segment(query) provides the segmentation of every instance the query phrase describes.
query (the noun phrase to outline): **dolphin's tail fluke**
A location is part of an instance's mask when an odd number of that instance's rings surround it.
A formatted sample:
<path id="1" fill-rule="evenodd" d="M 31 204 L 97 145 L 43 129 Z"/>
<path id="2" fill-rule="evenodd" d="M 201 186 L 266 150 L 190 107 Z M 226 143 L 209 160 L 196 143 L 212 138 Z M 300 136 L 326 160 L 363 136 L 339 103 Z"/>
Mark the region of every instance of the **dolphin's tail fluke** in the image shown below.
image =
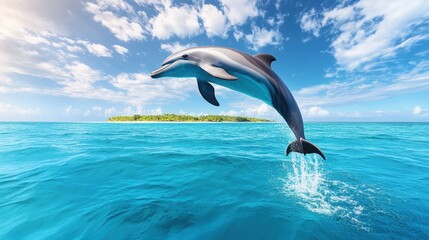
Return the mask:
<path id="1" fill-rule="evenodd" d="M 325 161 L 326 159 L 324 155 L 320 149 L 315 145 L 308 141 L 304 139 L 300 138 L 300 140 L 297 140 L 289 144 L 286 151 L 286 155 L 287 155 L 291 152 L 295 152 L 302 153 L 305 155 L 311 153 L 316 153 L 320 155 Z"/>

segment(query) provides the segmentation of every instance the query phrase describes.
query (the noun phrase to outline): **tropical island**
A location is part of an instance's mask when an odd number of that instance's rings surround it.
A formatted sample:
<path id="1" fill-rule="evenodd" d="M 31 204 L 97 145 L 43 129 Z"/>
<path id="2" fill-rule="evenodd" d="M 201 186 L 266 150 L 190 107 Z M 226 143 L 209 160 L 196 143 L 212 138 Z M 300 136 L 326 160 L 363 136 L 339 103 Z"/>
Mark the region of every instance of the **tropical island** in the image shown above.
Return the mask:
<path id="1" fill-rule="evenodd" d="M 111 117 L 106 121 L 113 122 L 273 122 L 270 120 L 265 119 L 250 117 L 238 116 L 216 115 L 205 115 L 197 116 L 172 114 L 152 115 L 140 115 L 136 114 L 132 116 L 117 116 Z"/>

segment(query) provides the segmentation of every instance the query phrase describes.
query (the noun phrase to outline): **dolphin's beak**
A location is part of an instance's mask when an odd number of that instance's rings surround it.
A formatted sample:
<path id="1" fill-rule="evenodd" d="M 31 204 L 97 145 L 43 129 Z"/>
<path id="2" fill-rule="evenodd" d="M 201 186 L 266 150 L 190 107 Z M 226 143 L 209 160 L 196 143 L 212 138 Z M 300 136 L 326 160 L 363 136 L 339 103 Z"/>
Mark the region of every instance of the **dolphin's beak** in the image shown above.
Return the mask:
<path id="1" fill-rule="evenodd" d="M 171 64 L 169 63 L 162 65 L 159 69 L 152 71 L 151 76 L 153 78 L 158 78 L 160 74 L 164 72 Z"/>

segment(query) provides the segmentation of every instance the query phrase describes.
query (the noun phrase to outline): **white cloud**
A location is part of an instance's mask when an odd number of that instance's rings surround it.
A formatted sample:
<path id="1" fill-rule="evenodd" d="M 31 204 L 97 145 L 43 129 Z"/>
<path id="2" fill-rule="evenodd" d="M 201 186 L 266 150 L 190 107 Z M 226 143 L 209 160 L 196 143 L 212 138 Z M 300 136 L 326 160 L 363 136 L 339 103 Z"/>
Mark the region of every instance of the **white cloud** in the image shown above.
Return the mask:
<path id="1" fill-rule="evenodd" d="M 22 75 L 31 80 L 19 81 L 15 79 L 13 85 L 5 81 L 0 82 L 0 91 L 6 93 L 19 93 L 19 92 L 67 96 L 72 97 L 81 98 L 104 99 L 112 101 L 127 101 L 120 93 L 116 93 L 112 90 L 99 86 L 95 87 L 94 82 L 106 79 L 101 72 L 80 61 L 78 54 L 84 53 L 82 48 L 86 48 L 92 54 L 100 56 L 107 56 L 111 55 L 110 50 L 101 45 L 96 44 L 85 40 L 75 39 L 61 35 L 56 27 L 49 24 L 51 22 L 59 22 L 53 18 L 45 20 L 43 11 L 29 13 L 25 12 L 26 7 L 37 8 L 37 6 L 27 6 L 27 5 L 17 9 L 6 8 L 8 12 L 26 14 L 35 18 L 30 20 L 17 17 L 13 17 L 9 18 L 5 21 L 0 21 L 0 43 L 2 46 L 0 50 L 0 78 L 8 79 L 10 75 L 17 74 Z M 42 84 L 39 79 L 51 80 L 53 84 Z M 0 11 L 5 11 L 5 8 L 0 8 Z M 59 8 L 55 11 L 60 11 L 63 9 Z M 31 27 L 31 31 L 27 29 Z M 46 20 L 47 23 L 42 23 Z"/>
<path id="2" fill-rule="evenodd" d="M 314 85 L 314 86 L 303 88 L 295 92 L 294 95 L 297 99 L 301 107 L 307 107 L 316 105 L 320 106 L 345 104 L 352 102 L 363 102 L 384 99 L 392 96 L 410 92 L 424 91 L 429 89 L 429 61 L 422 61 L 418 63 L 408 72 L 389 76 L 377 76 L 378 81 L 365 78 L 359 78 L 349 82 L 333 81 L 327 84 Z"/>
<path id="3" fill-rule="evenodd" d="M 330 72 L 326 72 L 324 75 L 325 78 L 332 78 L 336 76 L 336 73 Z"/>
<path id="4" fill-rule="evenodd" d="M 234 28 L 234 33 L 233 31 L 234 38 L 237 40 L 235 41 L 239 41 L 244 35 L 244 33 L 236 28 Z"/>
<path id="5" fill-rule="evenodd" d="M 403 0 L 392 1 L 386 0 L 373 1 L 369 0 L 360 0 L 352 5 L 346 6 L 341 5 L 333 9 L 323 12 L 319 18 L 315 14 L 314 8 L 309 13 L 305 13 L 301 19 L 301 26 L 304 31 L 311 31 L 317 38 L 320 27 L 332 26 L 335 36 L 331 44 L 334 56 L 338 64 L 348 70 L 354 70 L 360 67 L 367 68 L 373 66 L 375 62 L 394 56 L 399 50 L 406 49 L 418 42 L 428 37 L 427 28 L 423 26 L 428 22 L 429 12 L 429 2 L 425 0 L 417 0 L 413 1 Z"/>
<path id="6" fill-rule="evenodd" d="M 149 34 L 158 39 L 165 40 L 175 37 L 181 38 L 192 37 L 205 33 L 209 39 L 215 36 L 227 38 L 230 29 L 234 29 L 234 38 L 238 41 L 245 35 L 243 30 L 237 28 L 243 25 L 251 19 L 265 15 L 263 11 L 258 9 L 258 0 L 220 0 L 220 6 L 203 2 L 183 3 L 179 5 L 173 4 L 171 0 L 133 0 L 144 9 L 136 13 L 132 6 L 120 0 L 97 0 L 94 2 L 89 2 L 85 4 L 86 10 L 94 15 L 94 20 L 106 27 L 118 38 L 124 41 L 134 40 L 132 39 L 142 40 Z M 284 15 L 280 14 L 276 14 L 268 18 L 267 22 L 273 30 L 254 26 L 251 33 L 247 34 L 246 41 L 250 43 L 249 46 L 254 50 L 267 45 L 279 45 L 282 40 L 282 36 L 278 28 L 284 23 Z M 148 14 L 153 15 L 148 18 Z M 274 4 L 278 7 L 279 3 Z M 127 12 L 124 16 L 123 12 Z"/>
<path id="7" fill-rule="evenodd" d="M 264 103 L 257 106 L 253 106 L 241 111 L 246 115 L 255 116 L 253 115 L 260 116 L 264 116 L 271 115 L 275 114 L 275 110 L 270 106 Z"/>
<path id="8" fill-rule="evenodd" d="M 72 52 L 81 52 L 82 50 L 83 49 L 79 46 L 75 45 L 66 45 L 66 47 L 67 51 Z"/>
<path id="9" fill-rule="evenodd" d="M 40 109 L 26 108 L 14 105 L 2 103 L 0 103 L 0 120 L 6 120 L 3 118 L 6 118 L 10 116 L 18 115 L 23 116 L 31 116 L 38 115 L 41 113 Z"/>
<path id="10" fill-rule="evenodd" d="M 167 101 L 178 100 L 184 100 L 190 91 L 198 91 L 194 88 L 195 84 L 195 80 L 190 78 L 175 79 L 169 78 L 155 79 L 157 80 L 152 79 L 149 74 L 137 73 L 127 74 L 129 73 L 122 73 L 113 78 L 111 84 L 122 92 L 124 92 L 126 97 L 123 101 L 136 105 L 146 104 L 156 100 L 157 105 Z"/>
<path id="11" fill-rule="evenodd" d="M 318 117 L 322 117 L 329 116 L 330 113 L 327 110 L 317 106 L 313 106 L 306 109 L 303 109 L 302 112 L 305 117 L 311 117 L 309 118 Z"/>
<path id="12" fill-rule="evenodd" d="M 4 39 L 5 36 L 14 36 L 19 37 L 21 41 L 31 42 L 39 44 L 41 41 L 46 43 L 43 35 L 48 31 L 53 31 L 59 33 L 64 33 L 64 27 L 69 27 L 71 26 L 64 21 L 64 15 L 68 9 L 77 10 L 80 6 L 80 2 L 71 2 L 66 5 L 59 1 L 54 1 L 49 4 L 40 4 L 40 2 L 26 1 L 2 1 L 0 12 L 1 19 L 0 24 L 0 40 Z M 27 37 L 22 34 L 26 32 L 26 30 L 31 30 L 31 34 Z M 75 20 L 71 17 L 66 20 L 68 21 Z"/>
<path id="13" fill-rule="evenodd" d="M 115 2 L 113 1 L 108 1 L 100 0 L 95 3 L 89 2 L 86 3 L 86 10 L 94 15 L 93 19 L 109 29 L 117 38 L 123 41 L 136 40 L 141 40 L 145 38 L 143 29 L 137 20 L 132 20 L 128 17 L 124 16 L 119 16 L 112 12 L 107 9 L 111 8 L 115 9 L 119 9 L 123 8 L 121 3 L 115 4 L 105 4 L 108 2 Z M 129 12 L 133 12 L 130 5 L 126 4 L 125 10 L 127 8 Z"/>
<path id="14" fill-rule="evenodd" d="M 159 104 L 175 100 L 182 100 L 186 98 L 189 92 L 196 91 L 195 79 L 172 79 L 168 78 L 164 79 L 154 80 L 150 78 L 149 74 L 140 73 L 130 74 L 125 73 L 114 76 L 105 75 L 100 71 L 84 63 L 72 58 L 62 59 L 51 58 L 50 62 L 42 61 L 33 56 L 17 60 L 17 63 L 9 63 L 4 66 L 8 67 L 1 69 L 0 73 L 4 73 L 17 72 L 21 74 L 52 80 L 55 84 L 54 85 L 42 86 L 23 84 L 16 82 L 12 85 L 9 77 L 2 77 L 0 83 L 0 92 L 5 93 L 10 93 L 27 92 L 41 94 L 66 96 L 76 98 L 97 99 L 115 102 L 122 102 L 135 105 L 144 104 L 149 104 L 156 99 L 156 104 Z M 53 54 L 60 51 L 53 48 Z M 102 84 L 97 84 L 97 82 L 102 82 Z M 9 61 L 14 58 L 8 58 Z M 32 64 L 24 64 L 30 62 Z"/>
<path id="15" fill-rule="evenodd" d="M 419 106 L 415 106 L 413 109 L 412 114 L 416 115 L 420 115 L 423 111 L 424 110 L 420 107 L 422 106 L 417 105 Z"/>
<path id="16" fill-rule="evenodd" d="M 118 112 L 115 107 L 110 107 L 112 108 L 109 108 L 104 111 L 104 115 L 109 117 L 117 115 L 119 115 Z"/>
<path id="17" fill-rule="evenodd" d="M 360 118 L 364 117 L 364 116 L 361 112 L 355 111 L 351 111 L 353 112 L 340 112 L 336 113 L 336 116 L 344 119 L 345 118 Z M 366 117 L 370 117 L 368 116 L 366 116 Z"/>
<path id="18" fill-rule="evenodd" d="M 261 48 L 267 45 L 272 45 L 277 46 L 281 44 L 283 39 L 283 38 L 281 34 L 278 30 L 268 30 L 264 28 L 260 28 L 256 26 L 252 26 L 252 33 L 245 36 L 247 41 L 250 45 L 252 50 L 256 51 Z"/>
<path id="19" fill-rule="evenodd" d="M 279 10 L 280 9 L 282 0 L 276 0 L 275 4 L 276 10 Z"/>
<path id="20" fill-rule="evenodd" d="M 127 12 L 132 13 L 134 12 L 134 10 L 130 4 L 123 0 L 98 0 L 97 2 L 100 7 L 105 9 L 106 8 L 111 8 L 117 10 L 123 10 Z"/>
<path id="21" fill-rule="evenodd" d="M 90 109 L 93 111 L 99 112 L 102 111 L 102 108 L 98 106 L 95 106 Z"/>
<path id="22" fill-rule="evenodd" d="M 158 108 L 151 110 L 149 113 L 149 114 L 154 115 L 159 115 L 163 113 L 162 108 Z"/>
<path id="23" fill-rule="evenodd" d="M 303 30 L 308 32 L 312 32 L 314 36 L 319 37 L 319 32 L 322 25 L 320 21 L 317 17 L 315 9 L 314 8 L 309 11 L 303 14 L 303 15 L 300 20 L 300 26 Z"/>
<path id="24" fill-rule="evenodd" d="M 1 76 L 0 74 L 0 84 L 2 84 L 9 85 L 13 83 L 12 79 L 8 77 L 4 76 Z"/>
<path id="25" fill-rule="evenodd" d="M 285 16 L 286 15 L 282 14 L 278 13 L 280 14 L 274 14 L 276 15 L 267 18 L 267 22 L 271 27 L 275 27 L 279 28 L 284 22 Z"/>
<path id="26" fill-rule="evenodd" d="M 87 44 L 86 46 L 89 52 L 94 55 L 100 57 L 111 57 L 112 55 L 110 50 L 104 46 L 100 44 Z"/>
<path id="27" fill-rule="evenodd" d="M 205 32 L 209 38 L 216 36 L 224 38 L 228 37 L 228 32 L 231 27 L 235 28 L 234 38 L 241 39 L 240 32 L 236 27 L 244 24 L 250 19 L 262 15 L 257 6 L 258 0 L 220 0 L 220 7 L 208 3 L 200 2 L 196 2 L 197 4 L 182 4 L 179 6 L 174 6 L 170 0 L 134 0 L 140 5 L 145 7 L 150 6 L 155 7 L 156 16 L 152 17 L 149 21 L 152 36 L 164 40 L 175 36 L 182 38 L 195 36 Z M 282 23 L 282 20 L 277 19 L 277 14 L 271 21 L 274 25 Z M 202 20 L 202 29 L 199 20 Z"/>
<path id="28" fill-rule="evenodd" d="M 157 11 L 161 11 L 164 9 L 171 7 L 172 3 L 171 0 L 136 0 L 134 1 L 140 5 L 145 6 L 153 6 Z"/>
<path id="29" fill-rule="evenodd" d="M 394 109 L 390 110 L 382 110 L 358 111 L 354 110 L 346 111 L 333 112 L 329 114 L 329 116 L 324 117 L 323 120 L 334 121 L 339 121 L 337 120 L 344 121 L 386 121 L 387 118 L 390 121 L 408 121 L 407 115 L 409 115 L 409 110 L 403 110 Z"/>
<path id="30" fill-rule="evenodd" d="M 95 88 L 92 84 L 96 81 L 105 79 L 101 72 L 77 60 L 78 58 L 74 53 L 81 51 L 81 47 L 88 46 L 93 53 L 100 55 L 107 55 L 105 50 L 90 42 L 58 36 L 49 32 L 38 31 L 40 35 L 49 42 L 48 46 L 45 41 L 37 43 L 30 43 L 20 40 L 23 35 L 36 34 L 31 32 L 26 31 L 24 26 L 22 26 L 19 34 L 16 33 L 9 36 L 5 36 L 1 41 L 5 48 L 0 48 L 0 75 L 7 76 L 17 73 L 24 76 L 35 77 L 33 81 L 14 81 L 13 86 L 4 81 L 0 83 L 0 92 L 16 93 L 20 92 L 55 95 L 63 95 L 73 97 L 98 98 L 109 98 L 116 99 L 115 94 L 110 90 L 100 87 Z M 39 79 L 51 80 L 54 84 L 41 85 Z"/>
<path id="31" fill-rule="evenodd" d="M 229 110 L 227 111 L 222 111 L 218 114 L 222 115 L 233 116 L 238 116 L 239 114 L 239 112 L 234 110 Z"/>
<path id="32" fill-rule="evenodd" d="M 226 20 L 227 20 L 225 15 L 218 8 L 213 5 L 209 4 L 204 4 L 201 10 L 200 15 L 200 16 L 203 21 L 204 27 L 206 31 L 208 37 L 215 36 L 227 37 L 226 36 L 226 35 L 228 28 Z"/>
<path id="33" fill-rule="evenodd" d="M 226 15 L 229 21 L 232 25 L 240 25 L 244 24 L 247 20 L 249 18 L 255 17 L 259 15 L 258 9 L 257 6 L 257 1 L 255 0 L 220 0 L 221 3 L 224 9 Z"/>
<path id="34" fill-rule="evenodd" d="M 112 56 L 111 51 L 104 46 L 85 40 L 69 37 L 58 32 L 58 28 L 51 24 L 55 22 L 55 18 L 46 18 L 41 9 L 37 14 L 31 11 L 24 11 L 28 4 L 17 4 L 18 9 L 10 8 L 16 4 L 10 4 L 0 9 L 1 15 L 8 17 L 0 22 L 0 67 L 0 93 L 33 93 L 58 96 L 66 96 L 74 98 L 96 99 L 108 101 L 125 103 L 134 105 L 161 104 L 170 101 L 176 101 L 185 99 L 191 91 L 197 91 L 195 80 L 191 79 L 164 79 L 154 80 L 146 73 L 126 73 L 113 76 L 105 74 L 84 61 L 82 54 L 94 54 L 100 56 Z M 106 14 L 110 11 L 126 12 L 130 16 L 129 20 L 135 16 L 127 4 L 123 5 L 120 1 L 99 1 L 100 6 L 94 6 L 89 3 L 83 4 L 87 8 L 95 7 L 94 13 Z M 129 35 L 117 31 L 118 36 L 125 34 L 122 40 L 139 39 L 138 35 Z M 124 54 L 124 50 L 116 45 L 112 48 Z M 21 17 L 21 11 L 33 19 Z M 84 114 L 88 110 L 83 110 L 79 113 Z M 61 19 L 65 15 L 61 12 Z M 52 81 L 47 85 L 45 81 Z M 87 48 L 88 52 L 82 50 Z M 31 27 L 31 31 L 26 29 Z"/>
<path id="35" fill-rule="evenodd" d="M 34 34 L 36 33 L 26 31 L 23 25 L 19 34 L 15 33 L 0 40 L 6 47 L 0 49 L 0 75 L 7 76 L 16 73 L 36 78 L 32 81 L 14 81 L 13 86 L 4 82 L 0 83 L 0 92 L 16 93 L 20 92 L 55 95 L 61 95 L 80 98 L 92 98 L 117 100 L 122 97 L 112 90 L 99 86 L 95 87 L 93 84 L 97 81 L 106 79 L 101 72 L 92 68 L 86 64 L 79 61 L 75 53 L 80 53 L 82 48 L 88 46 L 88 50 L 94 54 L 107 56 L 110 52 L 101 45 L 99 46 L 88 41 L 59 36 L 49 32 L 44 32 L 39 30 L 39 34 L 49 42 L 48 46 L 44 41 L 37 44 L 19 40 L 24 35 Z M 51 80 L 54 84 L 41 85 L 39 79 Z"/>
<path id="36" fill-rule="evenodd" d="M 49 44 L 49 41 L 43 37 L 36 35 L 25 35 L 24 38 L 25 41 L 31 44 L 36 44 L 34 45 L 41 44 Z"/>
<path id="37" fill-rule="evenodd" d="M 175 42 L 171 44 L 161 44 L 161 49 L 162 49 L 171 53 L 173 53 L 196 46 L 196 44 L 192 43 L 187 44 L 183 45 L 182 46 L 179 42 Z"/>
<path id="38" fill-rule="evenodd" d="M 7 75 L 18 73 L 18 74 L 53 80 L 60 84 L 64 84 L 68 80 L 73 80 L 72 78 L 76 76 L 83 76 L 72 71 L 75 70 L 78 57 L 76 54 L 83 54 L 83 48 L 87 48 L 89 53 L 99 56 L 111 56 L 110 50 L 102 45 L 97 44 L 84 40 L 68 38 L 42 29 L 34 29 L 31 31 L 27 30 L 23 22 L 13 22 L 16 28 L 14 33 L 0 33 L 0 44 L 5 47 L 0 48 L 0 74 Z M 19 82 L 15 82 L 14 89 L 7 89 L 3 88 L 3 91 L 10 91 L 14 92 L 21 91 L 30 91 L 29 86 L 21 87 Z M 32 36 L 36 39 L 45 39 L 42 41 L 22 41 L 23 38 L 27 38 L 34 39 L 28 36 Z M 38 84 L 36 80 L 31 83 Z M 80 70 L 89 70 L 87 69 L 77 69 Z M 33 91 L 36 88 L 32 87 Z"/>
<path id="39" fill-rule="evenodd" d="M 198 14 L 197 10 L 187 5 L 184 5 L 180 7 L 172 7 L 164 9 L 154 18 L 150 19 L 150 23 L 152 27 L 151 31 L 153 36 L 160 39 L 167 39 L 175 35 L 176 36 L 182 38 L 186 37 L 190 37 L 198 34 L 200 29 L 200 25 L 198 19 Z"/>
<path id="40" fill-rule="evenodd" d="M 239 101 L 234 101 L 228 104 L 231 109 L 220 111 L 219 114 L 224 115 L 237 116 L 260 117 L 270 119 L 274 119 L 281 120 L 281 117 L 274 108 L 256 99 L 250 97 L 246 95 L 239 95 Z"/>
<path id="41" fill-rule="evenodd" d="M 83 115 L 83 116 L 87 117 L 88 116 L 92 116 L 96 115 L 100 116 L 103 110 L 102 107 L 98 106 L 95 106 L 91 108 L 86 110 Z"/>
<path id="42" fill-rule="evenodd" d="M 119 109 L 115 107 L 108 107 L 104 108 L 97 106 L 91 107 L 93 108 L 86 109 L 86 111 L 81 111 L 78 109 L 76 109 L 71 106 L 65 109 L 67 110 L 74 115 L 81 115 L 87 117 L 91 116 L 95 116 L 105 118 L 107 118 L 115 116 L 131 116 L 136 114 L 145 115 L 159 115 L 163 113 L 162 109 L 161 107 L 153 109 L 145 109 L 140 105 L 130 105 L 123 108 L 124 109 Z"/>
<path id="43" fill-rule="evenodd" d="M 325 11 L 323 14 L 323 18 L 321 22 L 316 19 L 315 20 L 316 14 L 314 9 L 312 9 L 311 14 L 312 12 L 311 16 L 314 17 L 315 25 L 315 27 L 321 28 L 320 27 L 324 26 L 330 21 L 334 24 L 343 23 L 347 21 L 356 17 L 356 14 L 358 14 L 357 9 L 355 9 L 356 6 L 351 5 L 349 6 L 339 6 L 331 10 Z"/>
<path id="44" fill-rule="evenodd" d="M 122 46 L 118 45 L 113 45 L 114 48 L 116 52 L 120 54 L 120 55 L 124 55 L 128 53 L 128 49 Z"/>
<path id="45" fill-rule="evenodd" d="M 65 69 L 69 71 L 67 75 L 73 76 L 71 77 L 76 81 L 90 83 L 96 82 L 95 81 L 103 79 L 103 77 L 100 71 L 92 69 L 92 68 L 85 64 L 80 62 L 75 61 L 70 64 L 65 66 Z"/>
<path id="46" fill-rule="evenodd" d="M 67 116 L 71 116 L 78 115 L 80 112 L 80 110 L 70 105 L 64 109 L 64 114 Z"/>

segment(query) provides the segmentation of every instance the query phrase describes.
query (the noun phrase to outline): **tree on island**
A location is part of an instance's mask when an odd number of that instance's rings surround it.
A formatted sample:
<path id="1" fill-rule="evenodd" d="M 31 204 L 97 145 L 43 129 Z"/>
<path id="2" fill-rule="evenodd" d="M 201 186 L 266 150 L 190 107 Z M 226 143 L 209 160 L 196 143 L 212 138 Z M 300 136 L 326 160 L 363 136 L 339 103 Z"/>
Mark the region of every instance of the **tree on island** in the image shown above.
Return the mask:
<path id="1" fill-rule="evenodd" d="M 123 121 L 142 121 L 159 122 L 157 121 L 164 122 L 271 122 L 270 120 L 251 117 L 237 116 L 215 115 L 203 115 L 199 116 L 181 115 L 173 114 L 151 115 L 142 115 L 136 114 L 132 116 L 117 116 L 109 118 L 108 121 L 112 122 Z"/>

